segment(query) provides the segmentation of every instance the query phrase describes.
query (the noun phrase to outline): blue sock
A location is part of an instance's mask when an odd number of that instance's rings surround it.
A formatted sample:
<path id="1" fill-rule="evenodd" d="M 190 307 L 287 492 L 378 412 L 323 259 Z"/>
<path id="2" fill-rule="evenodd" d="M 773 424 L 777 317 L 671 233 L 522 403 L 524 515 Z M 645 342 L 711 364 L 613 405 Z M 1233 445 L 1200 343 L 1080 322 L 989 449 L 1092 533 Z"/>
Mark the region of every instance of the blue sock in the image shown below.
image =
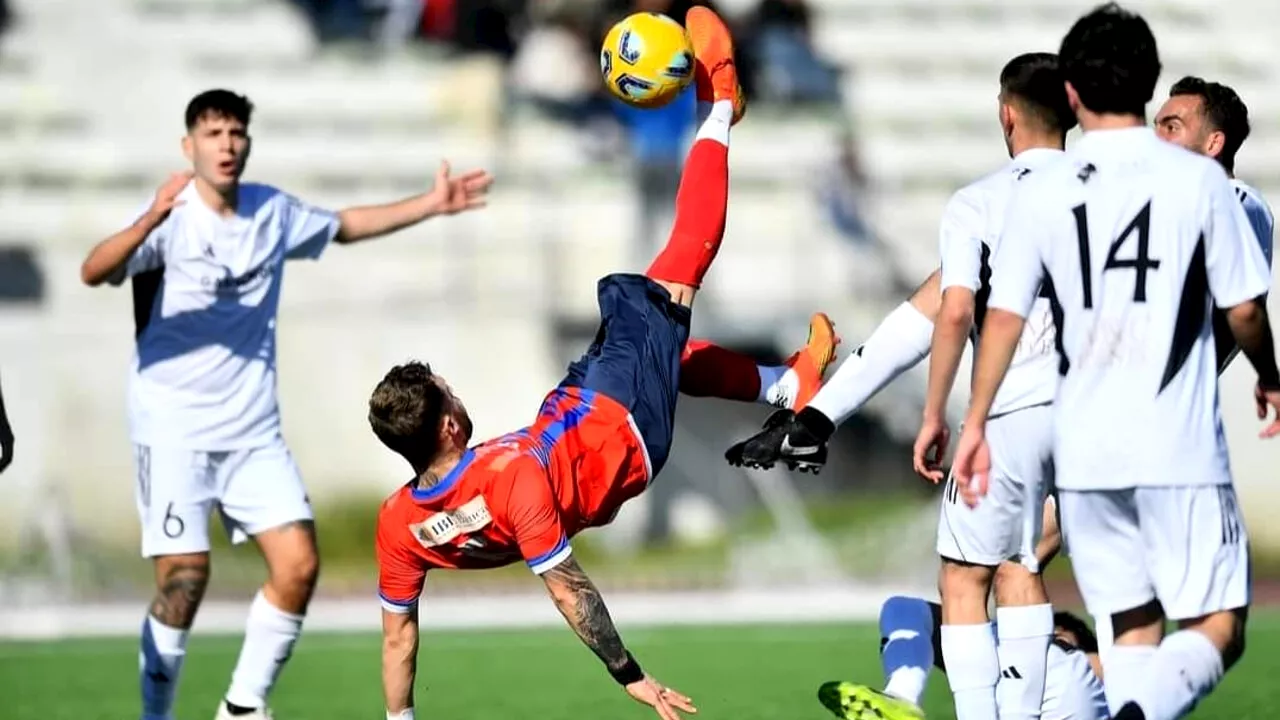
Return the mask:
<path id="1" fill-rule="evenodd" d="M 168 627 L 149 615 L 142 624 L 139 660 L 140 670 L 140 682 L 143 706 L 143 720 L 170 720 L 178 679 L 185 654 L 185 645 L 189 630 Z"/>
<path id="2" fill-rule="evenodd" d="M 885 601 L 880 611 L 880 629 L 882 640 L 881 660 L 886 682 L 885 693 L 918 705 L 925 688 L 929 672 L 934 663 L 933 642 L 933 615 L 929 604 L 923 599 L 895 596 Z"/>

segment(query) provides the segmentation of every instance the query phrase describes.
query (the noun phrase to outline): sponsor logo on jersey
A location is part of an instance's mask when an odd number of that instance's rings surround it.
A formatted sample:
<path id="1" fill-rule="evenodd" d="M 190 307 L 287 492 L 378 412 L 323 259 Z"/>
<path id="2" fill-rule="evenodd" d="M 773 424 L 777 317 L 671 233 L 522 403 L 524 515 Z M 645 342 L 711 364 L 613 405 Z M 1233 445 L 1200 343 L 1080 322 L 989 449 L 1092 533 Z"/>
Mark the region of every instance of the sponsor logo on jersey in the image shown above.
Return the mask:
<path id="1" fill-rule="evenodd" d="M 449 543 L 460 535 L 474 532 L 492 523 L 492 517 L 483 496 L 477 496 L 456 509 L 435 513 L 423 521 L 409 526 L 414 537 L 426 548 L 432 548 Z"/>

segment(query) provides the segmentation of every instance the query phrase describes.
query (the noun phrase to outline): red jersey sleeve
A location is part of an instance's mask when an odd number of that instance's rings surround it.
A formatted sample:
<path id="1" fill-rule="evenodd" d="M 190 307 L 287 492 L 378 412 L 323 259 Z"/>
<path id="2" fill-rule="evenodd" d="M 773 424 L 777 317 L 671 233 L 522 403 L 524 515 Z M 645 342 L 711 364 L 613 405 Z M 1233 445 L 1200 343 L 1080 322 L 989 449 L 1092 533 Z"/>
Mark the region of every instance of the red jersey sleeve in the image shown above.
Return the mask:
<path id="1" fill-rule="evenodd" d="M 379 568 L 378 593 L 383 608 L 389 612 L 403 614 L 415 611 L 424 584 L 427 565 L 425 561 L 413 553 L 404 543 L 411 540 L 408 521 L 394 511 L 398 498 L 394 496 L 382 506 L 379 514 L 376 537 L 376 551 Z"/>
<path id="2" fill-rule="evenodd" d="M 571 555 L 571 548 L 562 524 L 558 508 L 549 480 L 541 466 L 530 459 L 517 470 L 507 505 L 507 514 L 522 555 L 532 571 L 539 575 L 557 566 Z"/>

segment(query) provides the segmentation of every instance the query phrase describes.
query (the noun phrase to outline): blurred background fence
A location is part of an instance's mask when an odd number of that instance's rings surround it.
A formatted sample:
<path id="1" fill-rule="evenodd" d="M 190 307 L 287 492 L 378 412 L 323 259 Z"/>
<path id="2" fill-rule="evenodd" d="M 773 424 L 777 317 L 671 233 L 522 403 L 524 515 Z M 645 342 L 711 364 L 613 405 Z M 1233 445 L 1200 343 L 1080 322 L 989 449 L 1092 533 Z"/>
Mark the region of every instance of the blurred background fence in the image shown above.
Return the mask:
<path id="1" fill-rule="evenodd" d="M 499 181 L 487 212 L 436 222 L 368 246 L 331 249 L 319 264 L 291 264 L 278 327 L 285 430 L 317 506 L 325 564 L 321 597 L 370 599 L 373 586 L 372 525 L 379 500 L 407 479 L 407 468 L 377 444 L 363 420 L 368 392 L 389 364 L 412 357 L 428 358 L 466 398 L 484 437 L 527 423 L 542 395 L 595 332 L 594 279 L 613 270 L 642 267 L 664 234 L 692 119 L 688 101 L 661 112 L 632 113 L 601 96 L 596 65 L 597 42 L 610 22 L 636 8 L 682 16 L 687 3 L 655 0 L 0 0 L 0 368 L 19 444 L 16 463 L 0 481 L 0 615 L 24 607 L 133 600 L 148 595 L 149 567 L 139 559 L 124 393 L 133 332 L 129 292 L 85 289 L 77 267 L 90 245 L 126 223 L 168 172 L 181 168 L 182 109 L 191 95 L 217 85 L 248 94 L 257 105 L 248 178 L 278 185 L 312 202 L 336 208 L 425 190 L 440 159 L 492 169 Z M 1091 0 L 720 0 L 714 5 L 735 23 L 753 107 L 734 135 L 729 236 L 697 310 L 695 333 L 764 358 L 782 358 L 804 339 L 807 314 L 820 308 L 834 316 L 850 350 L 937 262 L 936 225 L 949 193 L 1006 161 L 995 117 L 998 70 L 1015 53 L 1055 49 L 1062 33 Z M 822 477 L 733 470 L 721 460 L 724 448 L 758 428 L 766 409 L 685 400 L 672 462 L 652 491 L 628 507 L 614 526 L 585 535 L 577 549 L 608 587 L 639 592 L 723 589 L 762 591 L 932 585 L 936 493 L 911 476 L 908 456 L 924 391 L 919 370 L 890 388 L 838 435 L 834 457 Z M 1255 131 L 1240 155 L 1239 174 L 1267 194 L 1280 195 L 1280 58 L 1273 46 L 1280 5 L 1270 1 L 1142 0 L 1165 59 L 1164 88 L 1187 72 L 1234 84 L 1250 107 Z M 1280 541 L 1268 521 L 1279 509 L 1280 447 L 1256 441 L 1250 403 L 1251 373 L 1240 362 L 1223 381 L 1233 459 L 1265 579 Z M 485 598 L 530 587 L 522 571 L 431 578 L 430 593 Z M 219 554 L 212 595 L 242 599 L 261 578 L 252 550 Z"/>

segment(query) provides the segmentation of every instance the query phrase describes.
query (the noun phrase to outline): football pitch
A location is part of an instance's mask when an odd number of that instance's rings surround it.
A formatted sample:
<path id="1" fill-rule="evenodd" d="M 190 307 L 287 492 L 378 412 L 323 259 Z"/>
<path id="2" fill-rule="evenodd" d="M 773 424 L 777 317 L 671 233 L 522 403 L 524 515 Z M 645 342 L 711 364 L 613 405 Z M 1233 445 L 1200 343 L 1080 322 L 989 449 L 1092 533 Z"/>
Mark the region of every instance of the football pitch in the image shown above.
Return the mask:
<path id="1" fill-rule="evenodd" d="M 664 628 L 623 630 L 629 646 L 661 681 L 690 694 L 701 708 L 698 717 L 732 720 L 820 720 L 829 716 L 813 698 L 819 682 L 836 678 L 878 683 L 878 632 L 873 624 L 828 625 Z M 424 633 L 419 666 L 418 715 L 456 720 L 565 720 L 655 717 L 620 692 L 596 660 L 567 629 L 527 631 Z M 56 720 L 128 720 L 138 716 L 135 642 L 125 639 L 0 643 L 0 718 Z M 379 666 L 379 639 L 375 634 L 305 634 L 273 697 L 273 708 L 281 720 L 347 720 L 382 717 Z M 1198 718 L 1274 719 L 1280 696 L 1280 615 L 1273 612 L 1251 621 L 1248 653 L 1212 698 L 1194 713 Z M 238 653 L 238 637 L 197 636 L 190 645 L 177 712 L 179 720 L 211 719 Z M 953 718 L 946 681 L 935 671 L 925 703 L 930 718 Z"/>

